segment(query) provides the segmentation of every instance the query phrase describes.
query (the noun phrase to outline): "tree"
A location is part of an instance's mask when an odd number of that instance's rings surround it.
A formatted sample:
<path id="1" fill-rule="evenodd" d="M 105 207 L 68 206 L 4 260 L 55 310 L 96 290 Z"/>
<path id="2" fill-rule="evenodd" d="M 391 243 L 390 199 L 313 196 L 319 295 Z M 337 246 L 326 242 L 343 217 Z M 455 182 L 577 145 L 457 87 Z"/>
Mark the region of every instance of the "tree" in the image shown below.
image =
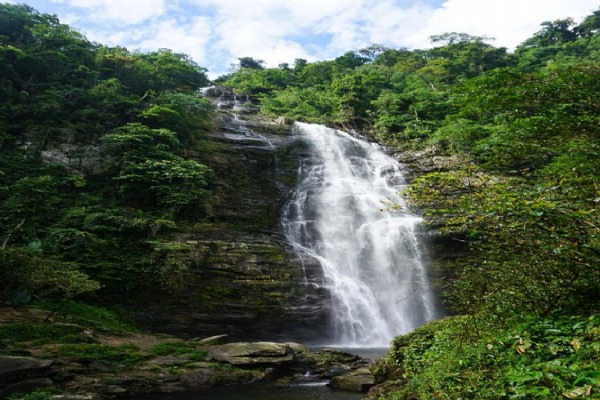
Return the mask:
<path id="1" fill-rule="evenodd" d="M 112 159 L 113 178 L 126 201 L 136 205 L 147 207 L 157 206 L 173 212 L 177 212 L 186 206 L 201 199 L 206 194 L 205 189 L 208 183 L 210 175 L 210 168 L 191 160 L 186 160 L 175 153 L 180 143 L 175 133 L 166 129 L 152 129 L 139 123 L 132 123 L 119 128 L 102 138 L 103 142 L 107 143 Z"/>
<path id="2" fill-rule="evenodd" d="M 566 18 L 553 21 L 546 21 L 541 23 L 542 29 L 534 34 L 532 37 L 524 41 L 519 47 L 519 49 L 526 49 L 536 47 L 546 47 L 551 45 L 555 45 L 576 40 L 578 36 L 573 28 L 576 24 L 572 18 Z"/>
<path id="3" fill-rule="evenodd" d="M 306 66 L 308 63 L 306 59 L 297 58 L 295 60 L 293 69 L 296 74 L 300 73 Z"/>
<path id="4" fill-rule="evenodd" d="M 379 44 L 373 44 L 358 51 L 359 55 L 360 54 L 370 62 L 375 61 L 378 57 L 387 52 L 391 50 L 391 49 Z"/>
<path id="5" fill-rule="evenodd" d="M 261 60 L 258 60 L 251 57 L 240 57 L 242 58 L 238 58 L 238 64 L 239 68 L 258 69 L 264 69 L 264 67 L 265 61 Z"/>
<path id="6" fill-rule="evenodd" d="M 20 248 L 0 248 L 0 264 L 2 268 L 0 272 L 0 298 L 10 301 L 14 304 L 25 304 L 32 300 L 55 301 L 63 301 L 74 298 L 82 294 L 98 290 L 101 286 L 97 281 L 90 279 L 88 275 L 80 270 L 79 266 L 73 263 L 65 262 L 52 258 L 46 257 L 39 251 L 34 249 Z"/>
<path id="7" fill-rule="evenodd" d="M 577 26 L 572 29 L 578 37 L 583 38 L 589 39 L 596 35 L 600 30 L 600 9 L 587 17 Z"/>
<path id="8" fill-rule="evenodd" d="M 349 51 L 334 60 L 335 65 L 342 69 L 353 69 L 365 64 L 369 59 L 358 52 Z"/>
<path id="9" fill-rule="evenodd" d="M 213 104 L 207 99 L 179 92 L 167 92 L 155 98 L 150 99 L 150 104 L 138 115 L 147 126 L 158 129 L 162 127 L 167 127 L 171 130 L 177 132 L 177 138 L 182 145 L 191 145 L 200 135 L 200 133 L 209 130 L 212 126 L 212 121 L 211 117 L 214 110 Z"/>

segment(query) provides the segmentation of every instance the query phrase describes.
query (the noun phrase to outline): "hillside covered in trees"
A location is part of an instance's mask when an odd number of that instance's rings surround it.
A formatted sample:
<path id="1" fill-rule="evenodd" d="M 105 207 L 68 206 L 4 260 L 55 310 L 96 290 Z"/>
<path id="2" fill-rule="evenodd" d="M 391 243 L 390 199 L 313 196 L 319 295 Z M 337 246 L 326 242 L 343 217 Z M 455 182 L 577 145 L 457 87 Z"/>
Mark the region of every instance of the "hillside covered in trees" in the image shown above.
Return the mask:
<path id="1" fill-rule="evenodd" d="M 114 292 L 139 280 L 139 273 L 127 276 L 150 249 L 139 238 L 152 238 L 175 225 L 175 220 L 200 214 L 212 171 L 199 162 L 183 157 L 184 149 L 191 152 L 198 136 L 212 127 L 210 102 L 194 96 L 195 89 L 208 83 L 205 71 L 186 56 L 165 49 L 149 54 L 133 53 L 121 48 L 111 48 L 90 42 L 75 30 L 59 22 L 56 17 L 39 13 L 26 6 L 2 5 L 0 16 L 0 138 L 2 155 L 0 165 L 2 248 L 0 252 L 2 297 L 17 302 L 63 299 L 104 287 Z M 154 269 L 151 280 L 169 276 L 163 265 L 150 266 L 146 259 L 146 268 Z"/>
<path id="2" fill-rule="evenodd" d="M 327 61 L 309 62 L 298 58 L 295 63 L 267 69 L 262 61 L 243 56 L 235 71 L 216 82 L 254 100 L 268 119 L 280 116 L 347 129 L 355 129 L 382 144 L 403 160 L 444 159 L 444 166 L 416 168 L 406 195 L 413 209 L 425 216 L 427 229 L 463 248 L 465 255 L 444 263 L 448 276 L 443 293 L 452 316 L 425 326 L 407 336 L 397 338 L 388 356 L 373 368 L 380 385 L 370 396 L 383 399 L 534 398 L 597 398 L 600 392 L 600 321 L 599 312 L 600 274 L 600 78 L 600 9 L 578 24 L 570 19 L 542 23 L 540 31 L 512 51 L 492 46 L 493 40 L 454 32 L 433 37 L 431 50 L 391 49 L 376 45 Z M 164 49 L 146 54 L 94 43 L 53 16 L 41 14 L 25 5 L 0 4 L 0 301 L 14 306 L 35 304 L 53 311 L 85 304 L 112 308 L 111 313 L 126 316 L 117 299 L 135 290 L 176 290 L 185 265 L 171 237 L 212 221 L 216 199 L 215 171 L 206 165 L 214 149 L 203 138 L 215 128 L 216 114 L 211 102 L 195 95 L 198 88 L 210 84 L 205 70 L 183 54 Z M 10 331 L 0 329 L 0 353 L 9 352 Z"/>

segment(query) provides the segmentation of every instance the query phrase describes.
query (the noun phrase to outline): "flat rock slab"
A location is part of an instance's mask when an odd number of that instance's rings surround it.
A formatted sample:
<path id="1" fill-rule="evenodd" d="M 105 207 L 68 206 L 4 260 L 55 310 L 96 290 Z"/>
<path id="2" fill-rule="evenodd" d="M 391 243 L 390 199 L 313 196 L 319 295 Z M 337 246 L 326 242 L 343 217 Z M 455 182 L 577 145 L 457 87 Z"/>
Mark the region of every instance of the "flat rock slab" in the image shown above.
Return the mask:
<path id="1" fill-rule="evenodd" d="M 366 368 L 359 368 L 347 374 L 333 377 L 329 384 L 329 386 L 336 389 L 359 392 L 367 392 L 374 384 L 374 378 L 370 370 Z"/>
<path id="2" fill-rule="evenodd" d="M 209 358 L 220 362 L 224 362 L 238 366 L 265 365 L 280 365 L 289 363 L 294 361 L 294 353 L 290 346 L 284 343 L 262 342 L 240 342 L 214 346 L 209 351 Z"/>
<path id="3" fill-rule="evenodd" d="M 15 382 L 32 378 L 42 377 L 47 370 L 52 366 L 53 362 L 52 360 L 46 360 L 27 357 L 22 357 L 0 356 L 0 386 Z"/>

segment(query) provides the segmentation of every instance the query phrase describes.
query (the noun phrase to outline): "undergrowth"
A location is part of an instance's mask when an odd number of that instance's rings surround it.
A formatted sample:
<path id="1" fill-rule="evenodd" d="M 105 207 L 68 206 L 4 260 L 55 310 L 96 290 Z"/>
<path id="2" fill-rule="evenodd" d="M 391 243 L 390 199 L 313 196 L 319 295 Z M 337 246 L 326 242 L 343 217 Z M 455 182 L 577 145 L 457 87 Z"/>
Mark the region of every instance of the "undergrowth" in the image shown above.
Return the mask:
<path id="1" fill-rule="evenodd" d="M 74 344 L 79 343 L 88 343 L 94 340 L 88 336 L 82 334 L 83 329 L 75 325 L 67 325 L 43 323 L 36 324 L 28 323 L 9 323 L 0 325 L 0 348 L 5 348 L 14 347 L 18 349 L 54 343 Z"/>
<path id="2" fill-rule="evenodd" d="M 8 397 L 8 400 L 50 400 L 57 394 L 52 391 L 48 390 L 41 390 L 30 393 L 26 394 L 15 394 Z"/>
<path id="3" fill-rule="evenodd" d="M 419 399 L 558 399 L 582 398 L 600 399 L 600 316 L 578 316 L 554 315 L 543 318 L 532 317 L 510 328 L 497 328 L 490 326 L 475 336 L 472 331 L 473 321 L 468 317 L 452 317 L 431 323 L 408 335 L 396 338 L 388 356 L 372 368 L 378 382 L 395 380 L 400 388 L 383 395 L 372 395 L 371 398 L 390 400 Z"/>
<path id="4" fill-rule="evenodd" d="M 74 301 L 65 301 L 63 302 L 45 302 L 35 304 L 35 307 L 47 310 L 58 320 L 83 326 L 88 329 L 101 333 L 115 335 L 124 335 L 138 330 L 122 320 L 124 319 L 114 311 L 101 307 Z"/>
<path id="5" fill-rule="evenodd" d="M 141 363 L 147 360 L 148 356 L 144 355 L 137 346 L 131 345 L 112 346 L 100 344 L 66 344 L 55 350 L 53 353 L 56 356 L 87 362 L 96 361 L 114 367 L 130 367 Z"/>

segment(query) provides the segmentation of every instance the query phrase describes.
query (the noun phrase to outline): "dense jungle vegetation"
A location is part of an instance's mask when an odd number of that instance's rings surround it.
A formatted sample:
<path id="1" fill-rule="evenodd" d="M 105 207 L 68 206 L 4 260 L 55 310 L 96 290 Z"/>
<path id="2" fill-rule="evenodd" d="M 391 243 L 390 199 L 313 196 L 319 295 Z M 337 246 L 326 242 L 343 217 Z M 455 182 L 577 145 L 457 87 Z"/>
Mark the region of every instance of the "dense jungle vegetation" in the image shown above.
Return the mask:
<path id="1" fill-rule="evenodd" d="M 31 301 L 63 300 L 100 289 L 115 293 L 141 285 L 160 285 L 172 275 L 169 268 L 178 268 L 160 259 L 161 234 L 174 229 L 180 220 L 198 217 L 210 184 L 211 172 L 202 162 L 197 139 L 212 126 L 210 102 L 195 96 L 196 89 L 208 83 L 205 71 L 186 56 L 166 49 L 144 54 L 92 43 L 71 27 L 60 23 L 56 17 L 39 13 L 27 6 L 1 4 L 0 9 L 0 216 L 0 297 L 18 304 Z"/>
<path id="2" fill-rule="evenodd" d="M 468 247 L 468 255 L 452 262 L 446 295 L 449 308 L 456 315 L 433 323 L 395 341 L 391 353 L 375 367 L 377 379 L 385 385 L 373 398 L 398 399 L 600 398 L 600 318 L 598 314 L 600 286 L 600 172 L 600 9 L 578 24 L 570 19 L 542 23 L 541 30 L 512 51 L 492 46 L 492 39 L 453 32 L 433 37 L 431 50 L 391 49 L 376 45 L 327 61 L 309 62 L 298 58 L 295 63 L 267 69 L 262 61 L 243 56 L 235 71 L 217 81 L 257 100 L 265 117 L 281 116 L 362 131 L 394 152 L 446 157 L 451 167 L 421 173 L 412 183 L 407 194 L 416 210 L 425 215 L 431 228 Z M 205 70 L 186 56 L 164 49 L 150 53 L 139 53 L 89 42 L 83 35 L 53 17 L 23 5 L 0 4 L 0 301 L 17 305 L 35 302 L 54 307 L 72 299 L 99 305 L 104 297 L 146 287 L 167 288 L 181 266 L 176 258 L 164 258 L 164 250 L 173 245 L 166 238 L 189 223 L 210 219 L 212 172 L 202 161 L 209 149 L 201 139 L 215 123 L 211 103 L 194 95 L 197 88 L 209 84 Z"/>

